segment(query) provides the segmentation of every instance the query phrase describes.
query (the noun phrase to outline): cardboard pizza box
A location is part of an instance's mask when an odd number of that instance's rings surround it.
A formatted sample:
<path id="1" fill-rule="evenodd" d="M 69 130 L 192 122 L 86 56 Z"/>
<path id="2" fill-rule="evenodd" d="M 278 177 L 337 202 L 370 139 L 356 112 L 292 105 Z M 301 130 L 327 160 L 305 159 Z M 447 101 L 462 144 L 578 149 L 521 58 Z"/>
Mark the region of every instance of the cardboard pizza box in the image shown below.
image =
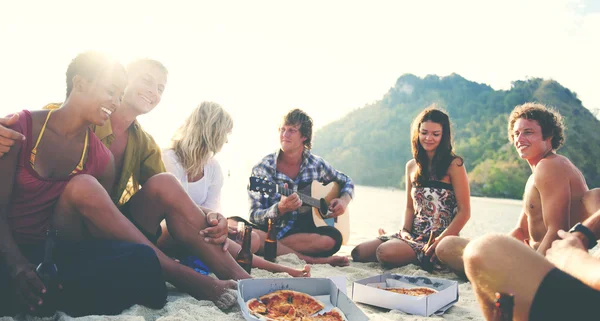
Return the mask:
<path id="1" fill-rule="evenodd" d="M 415 315 L 430 316 L 433 314 L 441 314 L 458 301 L 458 282 L 439 278 L 420 277 L 386 273 L 386 274 L 379 275 L 355 281 L 352 287 L 352 298 L 355 302 L 359 302 L 384 308 L 398 310 Z M 382 289 L 388 287 L 400 287 L 404 288 L 419 287 L 427 287 L 435 290 L 438 292 L 430 295 L 418 297 L 386 291 Z"/>
<path id="2" fill-rule="evenodd" d="M 268 293 L 279 290 L 292 290 L 302 292 L 314 296 L 327 306 L 320 313 L 328 311 L 334 307 L 339 308 L 344 314 L 348 321 L 364 321 L 369 320 L 362 310 L 342 291 L 336 285 L 332 280 L 325 278 L 271 278 L 267 279 L 247 279 L 238 281 L 238 303 L 245 320 L 257 321 L 258 319 L 250 314 L 245 303 L 250 299 L 259 297 Z M 322 301 L 328 298 L 329 302 Z"/>

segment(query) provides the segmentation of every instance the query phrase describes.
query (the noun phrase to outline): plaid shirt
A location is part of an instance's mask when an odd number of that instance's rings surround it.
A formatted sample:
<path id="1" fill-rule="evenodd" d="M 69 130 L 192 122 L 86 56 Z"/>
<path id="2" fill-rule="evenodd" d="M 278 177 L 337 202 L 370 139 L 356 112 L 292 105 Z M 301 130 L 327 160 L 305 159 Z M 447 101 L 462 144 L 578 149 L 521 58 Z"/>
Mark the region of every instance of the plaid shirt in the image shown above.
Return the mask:
<path id="1" fill-rule="evenodd" d="M 300 167 L 300 171 L 294 181 L 282 173 L 276 171 L 276 163 L 280 150 L 263 158 L 261 162 L 254 166 L 252 171 L 252 175 L 269 180 L 279 185 L 288 184 L 288 188 L 296 190 L 299 185 L 317 180 L 325 185 L 333 181 L 337 182 L 341 186 L 340 195 L 347 194 L 352 198 L 354 191 L 354 186 L 352 180 L 346 175 L 336 170 L 328 163 L 320 157 L 312 154 L 309 150 L 305 149 L 303 153 L 303 161 Z M 249 197 L 251 205 L 250 212 L 250 221 L 264 227 L 268 226 L 268 218 L 278 218 L 278 204 L 281 198 L 281 194 L 277 194 L 265 196 L 259 193 L 249 191 Z M 298 219 L 298 212 L 294 210 L 291 214 L 279 218 L 277 226 L 280 229 L 277 235 L 277 239 L 284 237 L 294 226 L 295 221 Z"/>

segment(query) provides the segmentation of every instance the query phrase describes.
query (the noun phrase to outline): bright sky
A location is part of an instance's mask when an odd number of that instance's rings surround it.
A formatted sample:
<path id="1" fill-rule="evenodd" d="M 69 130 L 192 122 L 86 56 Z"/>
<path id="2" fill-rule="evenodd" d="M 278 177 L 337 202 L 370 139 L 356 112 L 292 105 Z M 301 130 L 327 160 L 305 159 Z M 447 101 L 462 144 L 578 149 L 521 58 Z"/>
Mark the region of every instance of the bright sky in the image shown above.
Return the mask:
<path id="1" fill-rule="evenodd" d="M 91 49 L 107 52 L 125 63 L 134 58 L 147 57 L 162 61 L 169 70 L 169 80 L 162 102 L 152 113 L 141 118 L 141 122 L 162 146 L 167 146 L 172 133 L 194 107 L 204 100 L 211 100 L 220 104 L 234 116 L 234 131 L 221 155 L 224 168 L 247 167 L 278 146 L 277 128 L 282 115 L 291 108 L 303 108 L 314 118 L 317 129 L 351 111 L 381 98 L 403 73 L 412 73 L 422 77 L 428 74 L 446 75 L 455 72 L 470 80 L 488 84 L 497 89 L 509 89 L 511 81 L 535 77 L 552 78 L 574 91 L 589 109 L 600 108 L 600 92 L 597 80 L 600 70 L 600 0 L 407 1 L 156 1 L 148 0 L 60 1 L 1 1 L 0 15 L 0 60 L 2 101 L 0 115 L 24 109 L 36 109 L 48 102 L 62 101 L 65 91 L 64 76 L 68 63 L 77 53 Z"/>

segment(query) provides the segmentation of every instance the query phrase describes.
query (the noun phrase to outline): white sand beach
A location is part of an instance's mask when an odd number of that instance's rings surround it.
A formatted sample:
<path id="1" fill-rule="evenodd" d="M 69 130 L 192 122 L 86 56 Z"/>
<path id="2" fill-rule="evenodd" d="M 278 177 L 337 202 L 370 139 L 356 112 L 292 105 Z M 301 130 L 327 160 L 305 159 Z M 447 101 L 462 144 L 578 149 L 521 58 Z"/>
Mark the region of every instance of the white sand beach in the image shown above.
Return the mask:
<path id="1" fill-rule="evenodd" d="M 404 208 L 405 196 L 404 191 L 357 186 L 356 192 L 358 196 L 351 205 L 351 236 L 349 245 L 343 247 L 339 254 L 348 256 L 354 245 L 377 236 L 377 227 L 386 227 L 389 232 L 399 227 Z M 141 306 L 135 306 L 116 316 L 89 316 L 75 319 L 60 312 L 53 320 L 73 320 L 94 321 L 98 320 L 125 321 L 158 320 L 162 321 L 183 320 L 216 320 L 223 321 L 244 320 L 238 306 L 228 311 L 220 311 L 211 301 L 199 301 L 170 287 L 168 302 L 163 309 L 154 310 Z M 442 316 L 425 317 L 409 315 L 401 312 L 383 309 L 362 304 L 357 304 L 371 319 L 380 321 L 397 320 L 409 321 L 416 320 L 484 320 L 469 282 L 460 281 L 453 273 L 438 273 L 430 274 L 413 265 L 403 267 L 389 270 L 389 272 L 409 275 L 430 276 L 459 280 L 459 301 Z M 515 225 L 520 209 L 520 201 L 472 197 L 471 201 L 472 217 L 463 231 L 462 235 L 471 238 L 490 232 L 507 232 Z M 337 268 L 326 265 L 312 265 L 312 277 L 324 277 L 340 275 L 346 275 L 349 294 L 353 281 L 382 273 L 384 269 L 377 263 L 352 263 L 347 267 Z M 279 263 L 300 268 L 305 264 L 293 254 L 277 258 Z M 253 269 L 252 274 L 255 278 L 288 277 L 287 274 L 275 274 L 265 271 Z M 18 317 L 14 320 L 38 320 L 31 317 Z M 0 318 L 1 321 L 13 320 L 12 318 Z"/>

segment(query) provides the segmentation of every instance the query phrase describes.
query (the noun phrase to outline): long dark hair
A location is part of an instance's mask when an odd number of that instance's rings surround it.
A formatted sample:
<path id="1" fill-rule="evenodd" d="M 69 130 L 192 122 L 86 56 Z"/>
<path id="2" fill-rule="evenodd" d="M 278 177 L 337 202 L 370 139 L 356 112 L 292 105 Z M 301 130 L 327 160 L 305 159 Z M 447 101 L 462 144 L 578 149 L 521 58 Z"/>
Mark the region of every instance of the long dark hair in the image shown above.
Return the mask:
<path id="1" fill-rule="evenodd" d="M 417 186 L 423 185 L 427 181 L 433 176 L 438 180 L 443 178 L 446 174 L 450 165 L 455 158 L 460 158 L 462 167 L 462 158 L 456 155 L 454 152 L 452 144 L 451 127 L 449 117 L 446 113 L 434 106 L 430 106 L 424 110 L 413 120 L 411 133 L 412 153 L 418 167 L 414 181 Z M 428 166 L 428 155 L 422 146 L 419 141 L 419 135 L 421 124 L 426 121 L 430 121 L 442 125 L 442 137 L 440 143 L 437 148 L 432 161 L 431 172 Z"/>

